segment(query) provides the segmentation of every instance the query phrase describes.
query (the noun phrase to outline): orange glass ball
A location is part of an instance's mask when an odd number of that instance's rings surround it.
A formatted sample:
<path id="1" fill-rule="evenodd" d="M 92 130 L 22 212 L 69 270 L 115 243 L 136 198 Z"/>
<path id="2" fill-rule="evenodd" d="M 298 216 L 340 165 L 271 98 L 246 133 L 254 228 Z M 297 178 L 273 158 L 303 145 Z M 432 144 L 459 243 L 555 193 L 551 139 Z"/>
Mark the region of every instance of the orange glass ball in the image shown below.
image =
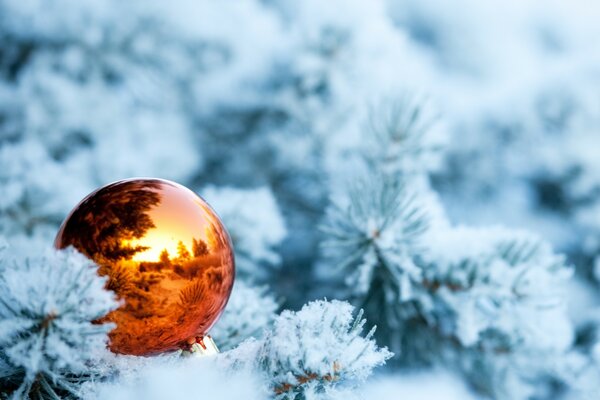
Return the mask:
<path id="1" fill-rule="evenodd" d="M 203 337 L 219 317 L 230 296 L 235 274 L 233 250 L 228 233 L 216 214 L 205 201 L 187 188 L 169 181 L 157 179 L 129 179 L 107 185 L 90 194 L 75 207 L 63 223 L 55 240 L 55 247 L 61 249 L 72 245 L 97 264 L 99 275 L 108 277 L 107 288 L 114 291 L 122 302 L 122 306 L 97 322 L 113 322 L 117 327 L 109 333 L 111 351 L 118 353 L 136 355 L 150 355 L 186 347 L 195 340 Z"/>

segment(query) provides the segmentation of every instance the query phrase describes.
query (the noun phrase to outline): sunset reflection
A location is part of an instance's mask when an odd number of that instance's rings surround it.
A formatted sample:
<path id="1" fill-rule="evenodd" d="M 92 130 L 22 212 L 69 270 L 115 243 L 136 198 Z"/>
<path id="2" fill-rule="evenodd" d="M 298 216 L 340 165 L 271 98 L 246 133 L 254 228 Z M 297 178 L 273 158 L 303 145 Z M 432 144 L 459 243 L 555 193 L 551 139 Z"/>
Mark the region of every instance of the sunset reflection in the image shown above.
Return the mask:
<path id="1" fill-rule="evenodd" d="M 76 207 L 62 225 L 55 242 L 56 247 L 63 248 L 72 245 L 99 265 L 99 273 L 108 277 L 107 288 L 115 291 L 125 304 L 99 322 L 111 321 L 118 325 L 110 334 L 110 347 L 114 352 L 137 355 L 150 354 L 179 348 L 190 339 L 203 336 L 216 320 L 227 302 L 233 284 L 234 270 L 233 252 L 227 232 L 214 212 L 202 199 L 188 189 L 171 182 L 154 179 L 132 179 L 105 186 L 87 197 Z"/>

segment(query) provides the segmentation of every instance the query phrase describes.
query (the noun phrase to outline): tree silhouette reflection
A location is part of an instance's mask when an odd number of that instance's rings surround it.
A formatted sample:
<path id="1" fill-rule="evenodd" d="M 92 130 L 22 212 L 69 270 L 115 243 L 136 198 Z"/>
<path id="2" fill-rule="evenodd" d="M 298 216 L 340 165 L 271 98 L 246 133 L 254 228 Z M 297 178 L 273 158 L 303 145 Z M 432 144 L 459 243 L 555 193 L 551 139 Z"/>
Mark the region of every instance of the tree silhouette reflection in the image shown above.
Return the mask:
<path id="1" fill-rule="evenodd" d="M 128 244 L 130 240 L 143 237 L 146 232 L 156 226 L 148 213 L 152 207 L 156 206 L 160 203 L 159 182 L 137 180 L 107 186 L 90 195 L 68 218 L 58 235 L 62 242 L 72 245 L 78 250 L 98 263 L 130 259 L 137 253 L 146 249 L 146 246 L 132 246 Z"/>

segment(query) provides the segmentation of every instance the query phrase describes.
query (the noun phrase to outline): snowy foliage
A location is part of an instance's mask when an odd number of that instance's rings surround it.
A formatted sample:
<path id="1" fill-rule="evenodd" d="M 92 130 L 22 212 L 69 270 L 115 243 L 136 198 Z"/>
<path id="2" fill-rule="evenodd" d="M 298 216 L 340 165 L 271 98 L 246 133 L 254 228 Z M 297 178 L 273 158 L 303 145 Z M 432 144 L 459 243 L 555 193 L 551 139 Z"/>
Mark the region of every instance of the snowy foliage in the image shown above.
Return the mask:
<path id="1" fill-rule="evenodd" d="M 345 209 L 333 204 L 323 230 L 327 238 L 324 245 L 331 262 L 338 264 L 346 278 L 346 295 L 368 313 L 379 326 L 378 341 L 389 344 L 398 357 L 398 364 L 413 365 L 443 363 L 460 369 L 477 389 L 496 398 L 514 398 L 532 392 L 528 382 L 553 374 L 548 365 L 559 360 L 573 342 L 573 329 L 566 311 L 566 283 L 572 272 L 565 264 L 564 257 L 554 254 L 550 246 L 533 235 L 504 229 L 453 228 L 443 224 L 428 226 L 422 212 L 411 203 L 412 198 L 403 193 L 402 186 L 384 176 L 373 183 L 348 190 Z"/>
<path id="2" fill-rule="evenodd" d="M 210 204 L 214 204 L 217 212 L 227 227 L 234 245 L 236 254 L 236 266 L 237 272 L 250 278 L 265 278 L 267 266 L 277 266 L 281 261 L 281 256 L 272 249 L 280 244 L 286 234 L 284 222 L 271 191 L 267 188 L 262 188 L 250 190 L 243 190 L 232 188 L 222 188 L 208 187 L 201 192 Z"/>
<path id="3" fill-rule="evenodd" d="M 484 334 L 492 332 L 499 335 L 500 345 L 511 347 L 517 345 L 529 348 L 549 348 L 565 349 L 572 341 L 572 330 L 566 314 L 566 282 L 572 271 L 564 265 L 564 257 L 554 254 L 549 245 L 533 235 L 500 229 L 479 229 L 457 228 L 451 231 L 438 233 L 445 243 L 437 246 L 433 244 L 428 257 L 431 262 L 424 279 L 425 286 L 447 307 L 451 309 L 456 319 L 455 335 L 462 345 L 470 346 L 479 341 Z M 467 248 L 459 247 L 459 243 L 474 243 Z M 432 243 L 442 243 L 437 239 Z"/>
<path id="4" fill-rule="evenodd" d="M 348 303 L 337 301 L 314 301 L 306 305 L 298 312 L 285 311 L 275 319 L 272 330 L 268 332 L 263 340 L 245 342 L 232 352 L 235 358 L 231 361 L 239 368 L 260 369 L 267 377 L 272 389 L 281 399 L 312 399 L 319 393 L 324 393 L 328 396 L 339 386 L 351 385 L 361 381 L 371 374 L 373 368 L 383 364 L 392 355 L 387 349 L 378 348 L 372 338 L 374 328 L 365 336 L 360 335 L 367 320 L 362 319 L 362 312 L 355 317 L 352 315 L 354 308 Z"/>
<path id="5" fill-rule="evenodd" d="M 566 397 L 569 400 L 581 399 L 584 400 L 591 400 L 597 398 L 600 394 L 597 381 L 600 370 L 600 348 L 597 343 L 595 345 L 587 349 L 586 354 L 579 352 L 575 352 L 568 354 L 563 364 L 557 374 L 565 381 L 568 382 L 571 389 Z"/>
<path id="6" fill-rule="evenodd" d="M 153 52 L 157 42 L 166 43 L 157 37 L 164 28 L 143 29 L 144 21 L 151 17 L 139 7 L 118 11 L 110 1 L 99 1 L 86 6 L 70 1 L 59 1 L 51 7 L 63 8 L 69 12 L 56 13 L 53 18 L 40 18 L 40 5 L 34 2 L 18 3 L 3 1 L 0 5 L 0 14 L 4 16 L 1 31 L 3 54 L 3 78 L 8 85 L 2 103 L 9 101 L 7 115 L 2 114 L 9 122 L 2 126 L 1 185 L 7 190 L 2 202 L 2 213 L 7 216 L 3 229 L 13 234 L 59 223 L 66 211 L 84 195 L 100 183 L 127 176 L 159 174 L 164 177 L 181 178 L 198 166 L 198 159 L 177 99 L 178 91 L 173 92 L 174 75 L 161 73 L 165 68 L 170 69 L 167 54 L 174 53 L 178 63 L 186 59 L 185 51 L 174 39 L 164 52 Z M 120 23 L 115 31 L 112 22 L 120 15 L 136 16 Z M 140 163 L 131 153 L 142 154 L 147 163 Z M 90 110 L 94 110 L 94 118 L 89 118 Z M 154 132 L 150 140 L 146 134 Z"/>
<path id="7" fill-rule="evenodd" d="M 440 232 L 438 238 L 444 237 L 444 243 L 437 248 L 433 244 L 428 257 L 429 262 L 424 285 L 430 296 L 419 307 L 431 326 L 448 342 L 439 357 L 461 368 L 475 387 L 493 397 L 505 399 L 526 398 L 536 390 L 541 390 L 544 380 L 550 385 L 556 363 L 560 363 L 573 340 L 573 329 L 566 312 L 566 282 L 572 271 L 565 266 L 563 258 L 554 254 L 548 244 L 529 234 L 501 229 L 478 229 L 456 228 L 452 231 Z M 468 247 L 459 247 L 458 243 L 474 243 Z M 537 387 L 531 386 L 532 381 L 537 383 Z M 433 243 L 441 243 L 433 238 Z"/>
<path id="8" fill-rule="evenodd" d="M 263 331 L 266 327 L 270 325 L 276 316 L 276 312 L 279 307 L 275 300 L 269 295 L 266 287 L 255 287 L 247 285 L 239 279 L 235 284 L 227 306 L 224 312 L 210 332 L 217 342 L 217 345 L 220 350 L 228 350 L 236 346 L 243 341 L 252 337 L 257 338 L 262 337 Z"/>
<path id="9" fill-rule="evenodd" d="M 0 0 L 0 233 L 11 246 L 7 249 L 0 238 L 0 398 L 29 391 L 52 399 L 52 392 L 95 398 L 190 397 L 209 386 L 216 399 L 285 396 L 319 400 L 361 397 L 352 383 L 387 358 L 386 346 L 396 354 L 385 368 L 386 377 L 364 389 L 368 397 L 444 397 L 429 387 L 446 368 L 455 371 L 446 388 L 458 397 L 528 400 L 597 398 L 600 258 L 600 135 L 600 54 L 598 47 L 600 8 L 593 0 L 558 1 L 396 0 L 244 0 L 236 1 Z M 204 195 L 226 224 L 235 245 L 238 278 L 229 306 L 211 332 L 224 353 L 218 362 L 194 363 L 176 357 L 141 359 L 94 354 L 102 351 L 107 327 L 89 322 L 116 305 L 88 264 L 73 252 L 46 253 L 61 221 L 80 199 L 99 185 L 131 176 L 155 176 L 175 180 Z M 321 297 L 342 299 L 361 309 L 378 331 L 366 338 L 353 329 L 350 305 L 339 302 L 307 302 Z M 230 366 L 253 365 L 260 376 L 240 374 Z M 362 346 L 366 349 L 357 365 L 348 361 Z M 426 366 L 421 383 L 412 370 Z M 36 344 L 45 351 L 28 351 Z"/>
<path id="10" fill-rule="evenodd" d="M 368 144 L 363 156 L 370 167 L 391 175 L 398 174 L 410 176 L 421 173 L 425 170 L 435 170 L 438 152 L 443 144 L 443 135 L 440 131 L 439 122 L 431 104 L 425 97 L 414 94 L 403 93 L 396 98 L 385 98 L 371 107 L 364 130 L 365 142 Z"/>
<path id="11" fill-rule="evenodd" d="M 107 332 L 113 327 L 109 324 L 92 324 L 117 306 L 113 294 L 104 290 L 105 279 L 98 276 L 94 265 L 83 256 L 71 250 L 63 251 L 49 251 L 46 256 L 21 260 L 5 260 L 0 267 L 0 347 L 2 390 L 8 393 L 13 392 L 14 398 L 56 398 L 57 394 L 62 396 L 75 395 L 78 390 L 76 383 L 92 373 L 87 363 L 106 351 Z"/>
<path id="12" fill-rule="evenodd" d="M 368 181 L 359 181 L 350 190 L 347 206 L 335 205 L 329 209 L 327 223 L 322 229 L 329 239 L 323 243 L 326 250 L 346 276 L 346 283 L 355 294 L 364 294 L 375 284 L 383 285 L 382 291 L 386 297 L 395 296 L 399 297 L 399 302 L 412 298 L 411 288 L 414 281 L 419 281 L 421 272 L 412 259 L 418 254 L 417 240 L 426 227 L 426 220 L 422 210 L 416 207 L 407 191 L 405 183 L 386 176 L 376 177 Z"/>

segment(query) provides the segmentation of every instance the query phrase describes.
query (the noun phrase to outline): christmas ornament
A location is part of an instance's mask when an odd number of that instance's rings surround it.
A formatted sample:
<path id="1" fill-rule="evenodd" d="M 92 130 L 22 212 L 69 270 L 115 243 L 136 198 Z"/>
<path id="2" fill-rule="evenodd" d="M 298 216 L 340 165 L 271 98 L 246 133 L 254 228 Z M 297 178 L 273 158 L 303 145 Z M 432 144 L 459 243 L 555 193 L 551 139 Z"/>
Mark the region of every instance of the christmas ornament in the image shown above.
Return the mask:
<path id="1" fill-rule="evenodd" d="M 90 194 L 77 205 L 63 223 L 55 240 L 55 247 L 64 248 L 71 245 L 96 263 L 100 275 L 108 277 L 107 288 L 114 291 L 122 302 L 122 306 L 97 322 L 114 322 L 117 326 L 109 335 L 112 352 L 136 355 L 149 355 L 182 348 L 187 349 L 195 347 L 201 352 L 212 352 L 206 346 L 215 346 L 208 336 L 205 342 L 204 337 L 221 313 L 230 295 L 235 273 L 232 246 L 227 232 L 218 217 L 205 201 L 187 188 L 169 181 L 157 179 L 129 179 L 107 185 Z"/>

